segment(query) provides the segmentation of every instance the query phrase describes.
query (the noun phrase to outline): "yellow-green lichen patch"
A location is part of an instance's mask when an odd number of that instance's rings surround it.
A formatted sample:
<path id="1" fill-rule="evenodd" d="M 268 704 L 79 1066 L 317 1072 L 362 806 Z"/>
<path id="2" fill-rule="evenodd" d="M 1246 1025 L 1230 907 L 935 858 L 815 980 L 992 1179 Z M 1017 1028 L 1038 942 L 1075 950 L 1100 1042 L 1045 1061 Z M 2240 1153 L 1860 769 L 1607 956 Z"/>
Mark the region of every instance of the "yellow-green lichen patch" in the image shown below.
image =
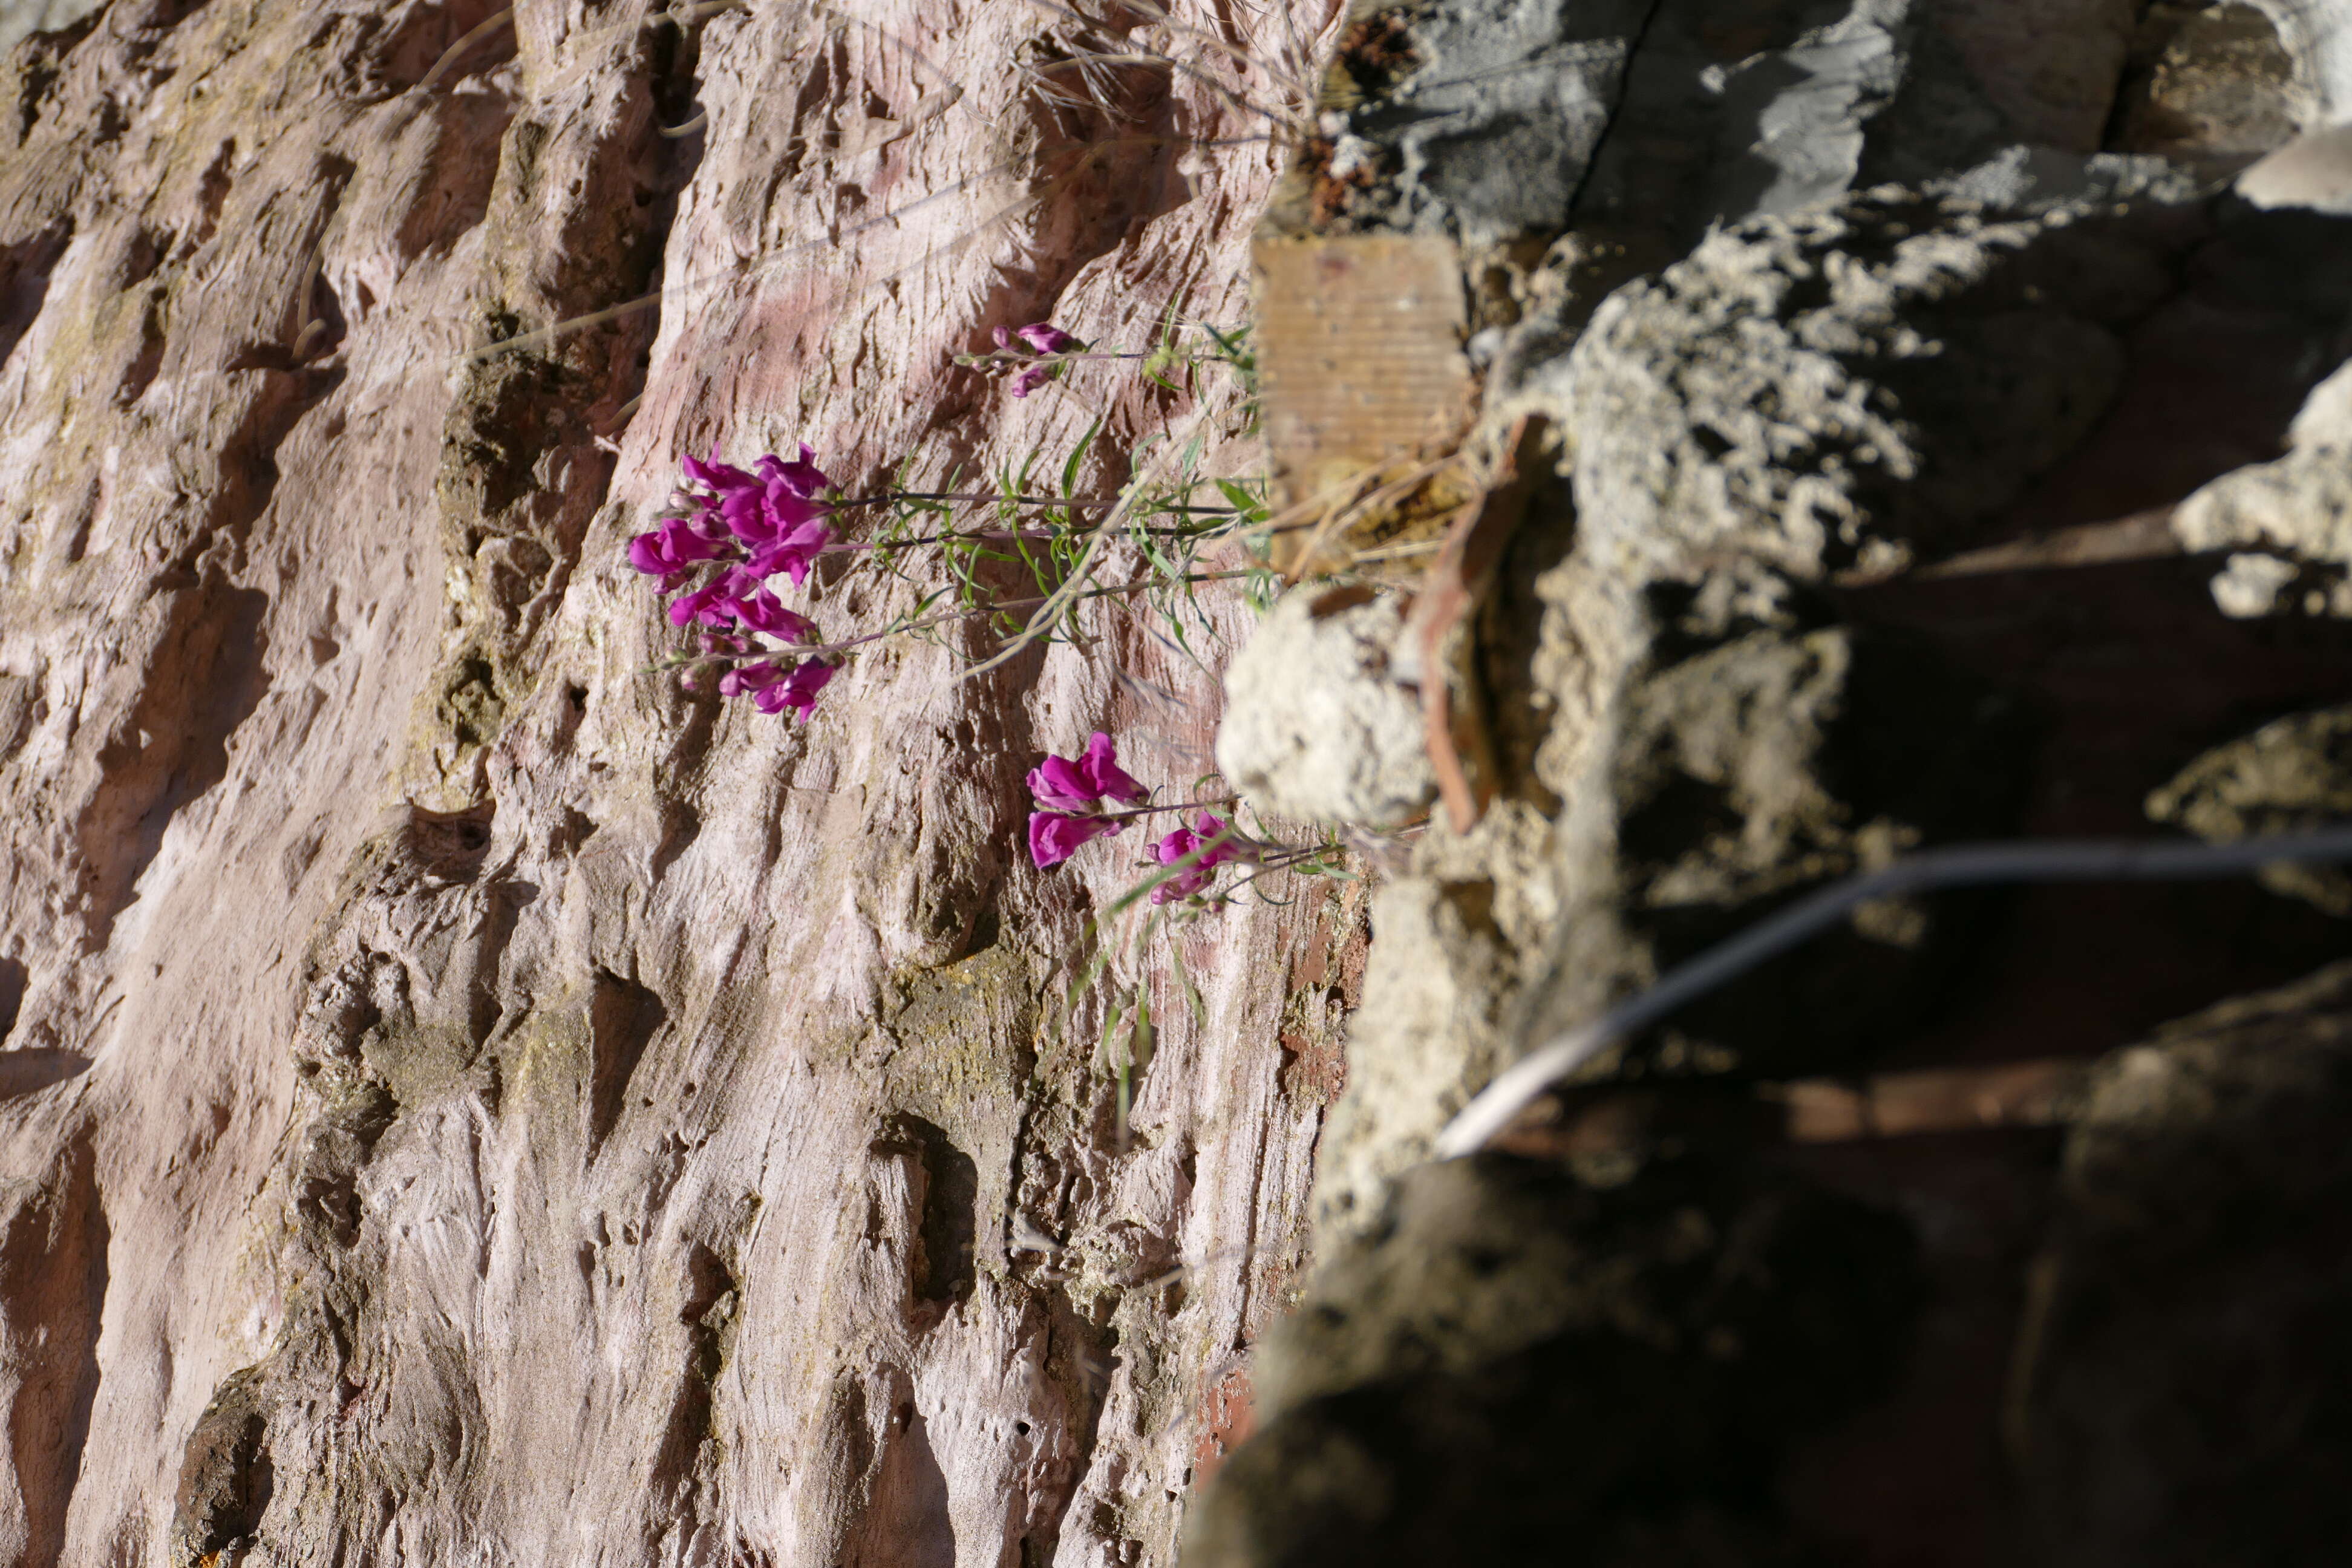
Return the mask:
<path id="1" fill-rule="evenodd" d="M 1010 946 L 997 945 L 943 967 L 907 972 L 892 983 L 897 1003 L 886 1015 L 886 1026 L 902 1044 L 891 1061 L 891 1081 L 908 1106 L 945 1123 L 953 1120 L 958 1108 L 977 1099 L 1016 1095 L 1034 1057 L 1037 1004 L 1025 959 Z"/>

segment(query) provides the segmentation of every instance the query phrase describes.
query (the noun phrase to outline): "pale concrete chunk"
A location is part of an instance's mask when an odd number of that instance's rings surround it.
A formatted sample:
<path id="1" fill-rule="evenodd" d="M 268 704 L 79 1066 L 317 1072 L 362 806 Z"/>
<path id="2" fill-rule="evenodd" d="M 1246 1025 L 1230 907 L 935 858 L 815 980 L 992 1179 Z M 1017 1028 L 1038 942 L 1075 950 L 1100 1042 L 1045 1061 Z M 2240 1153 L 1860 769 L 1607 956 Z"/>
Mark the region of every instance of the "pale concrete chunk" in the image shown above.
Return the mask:
<path id="1" fill-rule="evenodd" d="M 1427 757 L 1417 693 L 1402 678 L 1395 661 L 1403 645 L 1404 616 L 1396 596 L 1358 598 L 1349 590 L 1307 588 L 1294 592 L 1277 604 L 1235 658 L 1225 679 L 1227 711 L 1218 731 L 1216 755 L 1223 774 L 1259 809 L 1276 816 L 1325 823 L 1394 826 L 1422 815 L 1435 797 L 1435 780 Z"/>
<path id="2" fill-rule="evenodd" d="M 2307 134 L 2278 149 L 2244 171 L 2234 184 L 2238 194 L 2260 208 L 2298 207 L 2333 216 L 2352 216 L 2352 125 L 2339 125 Z"/>
<path id="3" fill-rule="evenodd" d="M 2275 461 L 2233 470 L 2201 488 L 2173 511 L 2170 526 L 2184 548 L 2193 552 L 2233 551 L 2210 584 L 2217 607 L 2235 619 L 2295 612 L 2352 617 L 2352 365 L 2346 365 L 2314 390 L 2290 427 L 2291 451 Z"/>

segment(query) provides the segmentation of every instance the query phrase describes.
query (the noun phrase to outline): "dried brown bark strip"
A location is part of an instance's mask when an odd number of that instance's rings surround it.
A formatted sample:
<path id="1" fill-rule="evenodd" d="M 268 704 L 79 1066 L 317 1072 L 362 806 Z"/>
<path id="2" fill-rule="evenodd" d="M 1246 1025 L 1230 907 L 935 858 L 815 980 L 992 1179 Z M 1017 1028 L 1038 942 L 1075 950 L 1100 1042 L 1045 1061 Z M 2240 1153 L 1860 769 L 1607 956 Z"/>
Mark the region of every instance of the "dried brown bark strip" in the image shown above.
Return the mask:
<path id="1" fill-rule="evenodd" d="M 1411 630 L 1418 644 L 1423 675 L 1421 692 L 1426 746 L 1451 828 L 1457 836 L 1470 832 L 1494 789 L 1492 762 L 1484 761 L 1475 780 L 1465 771 L 1455 737 L 1458 730 L 1474 736 L 1473 752 L 1483 752 L 1484 721 L 1475 704 L 1457 716 L 1450 700 L 1454 677 L 1445 656 L 1447 641 L 1486 586 L 1523 513 L 1537 473 L 1547 424 L 1540 416 L 1526 416 L 1516 421 L 1501 462 L 1475 501 L 1462 510 L 1450 526 L 1437 558 L 1426 572 L 1412 615 Z M 1468 659 L 1465 670 L 1475 669 L 1475 659 Z"/>

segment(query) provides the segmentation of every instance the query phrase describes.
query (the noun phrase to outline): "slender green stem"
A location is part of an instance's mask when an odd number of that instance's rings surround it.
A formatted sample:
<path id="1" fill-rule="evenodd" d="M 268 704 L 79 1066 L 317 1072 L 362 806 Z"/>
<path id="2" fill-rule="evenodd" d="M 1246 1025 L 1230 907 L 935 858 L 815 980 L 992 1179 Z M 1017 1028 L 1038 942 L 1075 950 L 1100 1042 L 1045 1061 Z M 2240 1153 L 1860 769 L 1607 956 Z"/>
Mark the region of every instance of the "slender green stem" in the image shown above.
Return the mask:
<path id="1" fill-rule="evenodd" d="M 646 671 L 764 662 L 783 658 L 803 658 L 837 655 L 861 646 L 892 637 L 1003 612 L 1039 606 L 1050 601 L 1050 595 L 1007 601 L 947 612 L 830 644 L 771 646 L 738 653 L 719 652 L 676 657 Z M 1076 599 L 1090 599 L 1141 592 L 1168 585 L 1171 580 L 1155 577 L 1087 590 L 1071 596 Z M 1248 570 L 1187 574 L 1172 581 L 1207 583 L 1252 576 Z"/>
<path id="2" fill-rule="evenodd" d="M 827 503 L 835 510 L 885 504 L 898 500 L 989 503 L 1089 510 L 1109 509 L 1120 503 L 1116 500 L 1085 500 L 1026 495 L 1006 496 L 997 492 L 943 492 L 893 491 Z M 1231 507 L 1204 507 L 1171 503 L 1160 509 L 1167 511 L 1212 515 L 1238 515 L 1244 509 Z"/>
<path id="3" fill-rule="evenodd" d="M 1317 859 L 1329 852 L 1324 846 L 1279 849 L 1272 854 L 1261 857 L 1251 862 L 1247 873 L 1235 881 L 1219 890 L 1219 897 L 1229 899 L 1242 891 L 1262 877 L 1278 871 L 1290 869 L 1302 863 Z"/>
<path id="4" fill-rule="evenodd" d="M 1093 820 L 1123 821 L 1156 815 L 1198 808 L 1232 807 L 1237 797 L 1218 797 L 1163 805 L 1153 805 L 1125 811 L 1097 814 Z"/>
<path id="5" fill-rule="evenodd" d="M 817 653 L 836 652 L 896 635 L 1017 609 L 1034 608 L 1051 602 L 1052 595 L 1006 601 L 939 615 L 811 650 Z M 1069 597 L 1083 600 L 1141 592 L 1168 585 L 1169 579 L 1155 577 L 1085 590 Z M 1191 583 L 1204 583 L 1252 576 L 1248 570 L 1188 574 L 1177 580 Z"/>
<path id="6" fill-rule="evenodd" d="M 1055 530 L 977 530 L 889 540 L 836 542 L 824 546 L 818 553 L 866 552 L 965 541 L 989 541 L 1052 540 L 1061 536 Z M 1209 539 L 1216 536 L 1220 531 L 1217 524 L 1148 528 L 1139 531 L 1151 535 L 1184 539 Z"/>
<path id="7" fill-rule="evenodd" d="M 1131 352 L 1117 351 L 1087 352 L 1073 351 L 1046 353 L 1029 353 L 1019 351 L 1005 350 L 956 356 L 958 363 L 968 364 L 1000 363 L 1018 364 L 1023 366 L 1050 364 L 1065 361 L 1093 360 L 1132 360 L 1151 358 L 1150 352 Z"/>

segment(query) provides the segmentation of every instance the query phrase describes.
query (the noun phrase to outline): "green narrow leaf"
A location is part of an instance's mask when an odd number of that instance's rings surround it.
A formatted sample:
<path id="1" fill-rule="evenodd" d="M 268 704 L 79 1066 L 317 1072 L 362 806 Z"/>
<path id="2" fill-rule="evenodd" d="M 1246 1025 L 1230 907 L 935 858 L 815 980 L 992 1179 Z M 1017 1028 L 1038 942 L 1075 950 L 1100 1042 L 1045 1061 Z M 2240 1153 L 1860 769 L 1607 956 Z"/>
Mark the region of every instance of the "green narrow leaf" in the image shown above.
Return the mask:
<path id="1" fill-rule="evenodd" d="M 1128 1064 L 1139 1072 L 1148 1067 L 1152 1054 L 1155 1037 L 1150 1017 L 1148 993 L 1139 986 L 1136 995 L 1127 1059 Z"/>
<path id="2" fill-rule="evenodd" d="M 1191 1016 L 1196 1027 L 1206 1027 L 1207 1016 L 1204 1000 L 1190 973 L 1189 967 L 1183 957 L 1181 943 L 1171 935 L 1169 944 L 1172 968 Z"/>
<path id="3" fill-rule="evenodd" d="M 1061 493 L 1066 499 L 1074 496 L 1076 480 L 1085 458 L 1101 429 L 1103 421 L 1097 416 L 1079 440 L 1064 465 L 1061 479 Z"/>
<path id="4" fill-rule="evenodd" d="M 1122 1000 L 1115 995 L 1108 1007 L 1104 1026 L 1097 1044 L 1095 1057 L 1097 1067 L 1107 1068 L 1112 1066 L 1117 1059 L 1112 1054 L 1113 1043 L 1126 1015 L 1126 1010 Z"/>

